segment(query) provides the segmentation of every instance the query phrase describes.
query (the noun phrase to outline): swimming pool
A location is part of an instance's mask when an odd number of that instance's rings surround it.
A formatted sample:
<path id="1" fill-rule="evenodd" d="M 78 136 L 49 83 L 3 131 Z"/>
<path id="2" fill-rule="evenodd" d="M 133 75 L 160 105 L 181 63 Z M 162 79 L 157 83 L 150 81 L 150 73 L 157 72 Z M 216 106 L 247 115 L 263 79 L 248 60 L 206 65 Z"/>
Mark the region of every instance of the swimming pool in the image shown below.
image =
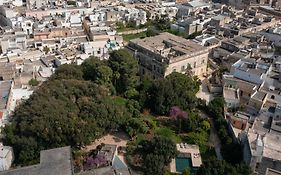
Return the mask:
<path id="1" fill-rule="evenodd" d="M 175 161 L 176 167 L 176 171 L 179 172 L 183 172 L 186 168 L 190 168 L 188 169 L 192 170 L 192 167 L 191 158 L 187 157 L 176 157 Z"/>

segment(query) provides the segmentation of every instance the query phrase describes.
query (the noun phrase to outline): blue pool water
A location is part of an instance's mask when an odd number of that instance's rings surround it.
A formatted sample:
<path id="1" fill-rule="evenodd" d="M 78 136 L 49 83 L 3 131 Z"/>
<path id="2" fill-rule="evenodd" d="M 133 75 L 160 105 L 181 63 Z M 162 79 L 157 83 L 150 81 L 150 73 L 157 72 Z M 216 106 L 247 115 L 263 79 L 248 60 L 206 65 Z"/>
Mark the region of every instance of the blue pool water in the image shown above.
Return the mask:
<path id="1" fill-rule="evenodd" d="M 176 171 L 178 172 L 182 172 L 188 167 L 191 171 L 192 169 L 192 167 L 191 158 L 185 157 L 177 157 L 175 161 L 176 165 Z"/>

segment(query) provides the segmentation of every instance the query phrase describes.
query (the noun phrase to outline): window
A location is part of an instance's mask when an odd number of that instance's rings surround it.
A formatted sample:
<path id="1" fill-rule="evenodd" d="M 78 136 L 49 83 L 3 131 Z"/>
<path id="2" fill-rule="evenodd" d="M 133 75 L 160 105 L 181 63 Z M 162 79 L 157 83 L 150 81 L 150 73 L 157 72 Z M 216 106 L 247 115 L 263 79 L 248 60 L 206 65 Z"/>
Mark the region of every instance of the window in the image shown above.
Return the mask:
<path id="1" fill-rule="evenodd" d="M 196 62 L 194 62 L 194 69 L 196 66 Z"/>
<path id="2" fill-rule="evenodd" d="M 275 96 L 273 95 L 271 95 L 271 99 L 275 99 Z"/>
<path id="3" fill-rule="evenodd" d="M 202 64 L 206 63 L 205 62 L 204 58 L 202 61 Z"/>

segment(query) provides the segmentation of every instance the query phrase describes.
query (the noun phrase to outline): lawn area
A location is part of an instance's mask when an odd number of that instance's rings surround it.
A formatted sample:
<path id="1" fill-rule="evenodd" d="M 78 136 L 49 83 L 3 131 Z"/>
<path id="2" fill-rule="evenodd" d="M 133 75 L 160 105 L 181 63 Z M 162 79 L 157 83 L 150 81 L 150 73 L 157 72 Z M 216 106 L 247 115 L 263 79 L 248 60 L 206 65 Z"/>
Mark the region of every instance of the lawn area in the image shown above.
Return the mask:
<path id="1" fill-rule="evenodd" d="M 111 99 L 117 103 L 117 104 L 121 105 L 125 105 L 127 103 L 127 99 L 124 98 L 119 96 L 116 96 Z"/>
<path id="2" fill-rule="evenodd" d="M 146 31 L 138 33 L 135 34 L 132 34 L 122 35 L 124 40 L 128 42 L 129 41 L 133 39 L 139 38 L 143 38 L 147 37 Z"/>
<path id="3" fill-rule="evenodd" d="M 155 132 L 157 135 L 163 136 L 167 138 L 169 138 L 175 142 L 175 143 L 179 143 L 181 142 L 181 138 L 177 135 L 176 135 L 174 131 L 169 128 L 165 127 L 160 127 L 162 128 L 157 128 Z"/>
<path id="4" fill-rule="evenodd" d="M 119 32 L 123 32 L 133 30 L 137 30 L 134 28 L 117 28 L 116 31 Z"/>

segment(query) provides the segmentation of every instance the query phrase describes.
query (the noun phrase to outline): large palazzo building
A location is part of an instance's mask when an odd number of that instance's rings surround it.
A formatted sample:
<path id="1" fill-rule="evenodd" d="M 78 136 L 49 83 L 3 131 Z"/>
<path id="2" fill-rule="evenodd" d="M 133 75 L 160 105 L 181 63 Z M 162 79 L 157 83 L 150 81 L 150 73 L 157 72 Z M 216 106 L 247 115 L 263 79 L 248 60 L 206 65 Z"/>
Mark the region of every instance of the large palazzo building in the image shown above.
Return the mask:
<path id="1" fill-rule="evenodd" d="M 140 70 L 141 75 L 147 74 L 154 78 L 162 78 L 174 72 L 178 72 L 183 73 L 192 72 L 192 74 L 197 76 L 201 76 L 205 74 L 207 70 L 208 54 L 208 50 L 207 48 L 197 44 L 194 42 L 174 35 L 166 32 L 159 35 L 142 39 L 135 39 L 130 41 L 129 46 L 131 49 L 135 51 L 135 57 L 139 60 Z"/>

